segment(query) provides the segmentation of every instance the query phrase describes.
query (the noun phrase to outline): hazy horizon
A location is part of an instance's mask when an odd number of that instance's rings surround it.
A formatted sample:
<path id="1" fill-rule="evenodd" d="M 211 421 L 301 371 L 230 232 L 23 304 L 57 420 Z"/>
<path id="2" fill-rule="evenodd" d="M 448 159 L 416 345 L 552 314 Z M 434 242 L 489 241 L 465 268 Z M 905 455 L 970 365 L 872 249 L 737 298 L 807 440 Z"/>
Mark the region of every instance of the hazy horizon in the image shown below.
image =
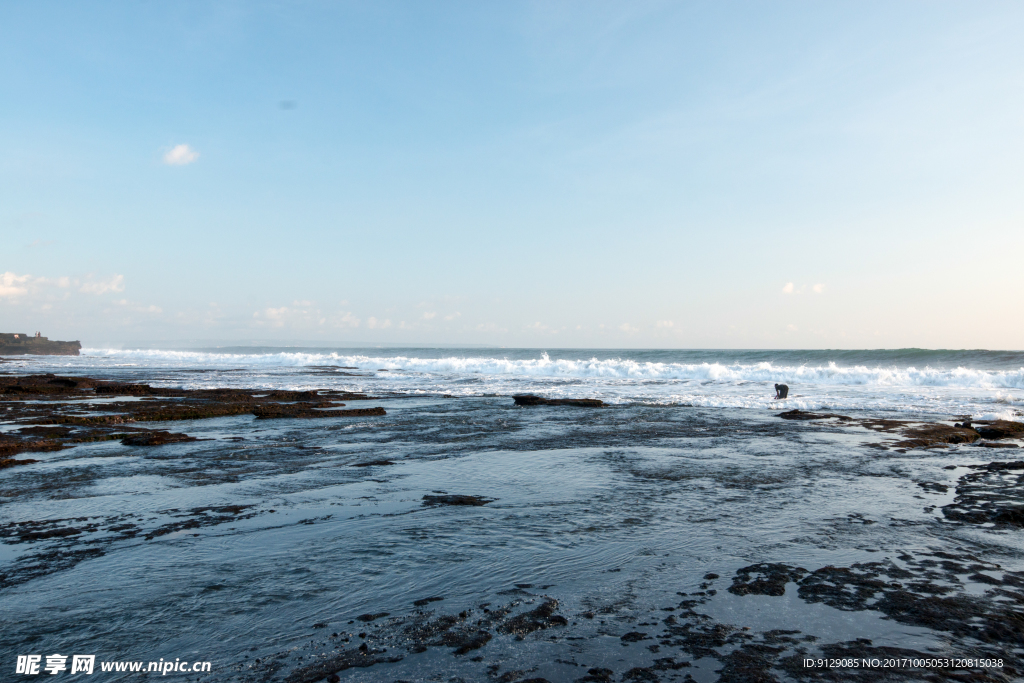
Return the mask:
<path id="1" fill-rule="evenodd" d="M 498 348 L 1024 349 L 1024 301 L 1019 254 L 1024 252 L 1024 120 L 1024 6 L 1017 3 L 505 3 L 105 3 L 10 2 L 0 6 L 0 143 L 0 330 L 82 341 L 222 339 L 394 345 L 481 345 Z"/>

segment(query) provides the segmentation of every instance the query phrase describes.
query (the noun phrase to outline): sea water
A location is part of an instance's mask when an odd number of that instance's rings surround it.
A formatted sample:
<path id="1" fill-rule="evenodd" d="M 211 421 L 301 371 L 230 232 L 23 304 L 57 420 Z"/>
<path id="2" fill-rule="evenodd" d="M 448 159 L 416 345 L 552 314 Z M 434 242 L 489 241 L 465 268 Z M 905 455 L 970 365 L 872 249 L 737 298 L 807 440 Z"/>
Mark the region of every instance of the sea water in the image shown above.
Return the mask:
<path id="1" fill-rule="evenodd" d="M 0 574 L 34 577 L 0 589 L 0 666 L 10 668 L 17 654 L 92 653 L 105 660 L 209 659 L 215 670 L 199 680 L 272 681 L 363 641 L 401 655 L 401 661 L 339 671 L 346 681 L 544 679 L 575 682 L 591 668 L 611 670 L 616 681 L 665 657 L 691 661 L 686 668 L 659 672 L 660 680 L 718 680 L 730 646 L 698 659 L 651 639 L 631 643 L 628 633 L 654 634 L 684 593 L 703 595 L 697 610 L 713 622 L 761 636 L 785 629 L 813 639 L 806 647 L 859 641 L 935 654 L 956 646 L 945 633 L 889 620 L 876 611 L 848 612 L 799 600 L 791 583 L 784 596 L 734 595 L 725 590 L 737 569 L 763 561 L 813 568 L 901 558 L 907 553 L 968 552 L 1012 571 L 1024 565 L 1021 532 L 948 525 L 940 513 L 967 467 L 994 459 L 989 449 L 961 446 L 935 451 L 879 450 L 879 434 L 853 426 L 780 420 L 777 412 L 794 408 L 944 421 L 963 415 L 1020 419 L 1024 396 L 1024 353 L 980 351 L 684 351 L 445 349 L 235 349 L 181 351 L 86 349 L 81 357 L 11 358 L 3 370 L 103 377 L 168 386 L 347 390 L 383 397 L 384 417 L 262 421 L 247 415 L 159 425 L 207 440 L 142 450 L 107 441 L 39 455 L 40 463 L 0 471 L 0 528 L 29 520 L 83 519 L 97 530 L 47 544 L 5 542 Z M 440 644 L 413 655 L 401 648 L 406 621 L 418 612 L 477 616 L 504 603 L 525 610 L 553 598 L 569 624 L 531 633 L 522 640 L 499 634 L 481 648 L 460 656 Z M 104 528 L 131 523 L 145 532 L 224 504 L 250 506 L 236 521 L 111 542 Z M 511 394 L 603 399 L 609 408 L 515 407 Z M 493 501 L 481 507 L 430 507 L 423 496 L 443 493 L 482 496 Z M 772 401 L 776 381 L 790 385 L 789 400 Z M 389 615 L 368 624 L 355 619 L 365 613 Z M 444 598 L 420 609 L 412 603 L 426 597 Z M 380 459 L 394 465 L 356 467 Z M 965 580 L 963 591 L 986 590 Z"/>

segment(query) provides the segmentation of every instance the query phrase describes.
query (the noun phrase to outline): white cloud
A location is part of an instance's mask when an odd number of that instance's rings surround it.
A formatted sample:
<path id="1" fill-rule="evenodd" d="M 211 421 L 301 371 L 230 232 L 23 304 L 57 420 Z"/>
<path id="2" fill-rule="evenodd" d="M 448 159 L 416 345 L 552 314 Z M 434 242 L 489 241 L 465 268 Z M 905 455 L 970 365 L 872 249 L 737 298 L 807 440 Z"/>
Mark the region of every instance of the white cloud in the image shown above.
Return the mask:
<path id="1" fill-rule="evenodd" d="M 195 151 L 187 144 L 180 144 L 175 146 L 164 155 L 163 160 L 165 164 L 172 165 L 187 165 L 196 161 L 199 157 L 199 153 Z"/>
<path id="2" fill-rule="evenodd" d="M 382 321 L 379 320 L 374 317 L 370 317 L 367 321 L 367 327 L 371 329 L 385 329 L 391 327 L 392 323 L 389 318 Z"/>
<path id="3" fill-rule="evenodd" d="M 283 327 L 285 321 L 284 319 L 290 310 L 286 307 L 275 308 L 269 307 L 262 311 L 262 315 L 273 327 Z M 258 318 L 262 316 L 259 312 L 258 312 L 253 316 Z"/>
<path id="4" fill-rule="evenodd" d="M 86 293 L 99 295 L 109 292 L 120 292 L 124 290 L 124 275 L 113 275 L 109 279 L 96 281 L 91 279 L 80 286 L 79 291 Z"/>
<path id="5" fill-rule="evenodd" d="M 461 316 L 461 312 L 455 312 L 455 313 L 448 315 L 444 317 L 444 320 L 449 321 L 455 320 L 457 318 Z"/>
<path id="6" fill-rule="evenodd" d="M 5 272 L 0 277 L 0 298 L 14 298 L 22 296 L 28 292 L 28 288 L 24 285 L 28 283 L 31 278 L 31 275 L 17 275 L 12 272 Z"/>
<path id="7" fill-rule="evenodd" d="M 361 321 L 350 312 L 346 312 L 341 315 L 336 324 L 339 327 L 359 327 Z"/>
<path id="8" fill-rule="evenodd" d="M 660 320 L 655 323 L 656 328 L 672 328 L 675 324 L 671 321 L 665 320 Z"/>
<path id="9" fill-rule="evenodd" d="M 422 318 L 426 320 L 432 319 L 437 316 L 436 312 L 429 311 L 431 312 L 424 312 L 422 316 Z"/>
<path id="10" fill-rule="evenodd" d="M 638 331 L 638 328 L 633 326 L 628 323 L 624 323 L 617 328 L 628 334 L 632 334 Z"/>
<path id="11" fill-rule="evenodd" d="M 795 292 L 795 287 L 793 282 L 789 282 L 782 288 L 782 292 L 787 294 L 791 294 Z"/>
<path id="12" fill-rule="evenodd" d="M 826 285 L 818 283 L 820 284 L 814 284 L 812 287 L 813 292 L 819 294 L 821 294 L 824 290 Z"/>

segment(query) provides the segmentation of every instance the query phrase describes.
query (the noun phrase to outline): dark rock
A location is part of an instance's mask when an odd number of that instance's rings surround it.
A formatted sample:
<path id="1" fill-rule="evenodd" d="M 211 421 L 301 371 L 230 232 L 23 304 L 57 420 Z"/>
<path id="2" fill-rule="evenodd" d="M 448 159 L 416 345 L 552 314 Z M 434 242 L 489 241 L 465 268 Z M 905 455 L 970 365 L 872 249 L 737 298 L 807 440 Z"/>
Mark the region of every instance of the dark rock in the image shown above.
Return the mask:
<path id="1" fill-rule="evenodd" d="M 364 622 L 371 622 L 377 619 L 389 616 L 389 613 L 383 612 L 379 613 L 369 613 L 360 615 L 355 618 L 358 620 Z"/>
<path id="2" fill-rule="evenodd" d="M 76 356 L 80 355 L 81 343 L 77 341 L 52 341 L 38 333 L 32 336 L 22 333 L 0 333 L 0 355 L 67 355 Z"/>
<path id="3" fill-rule="evenodd" d="M 0 459 L 0 469 L 3 469 L 20 465 L 26 465 L 35 463 L 40 461 L 33 459 L 19 459 L 8 458 L 4 459 Z"/>
<path id="4" fill-rule="evenodd" d="M 423 505 L 429 506 L 440 505 L 463 506 L 483 506 L 495 500 L 478 496 L 464 495 L 423 495 Z"/>
<path id="5" fill-rule="evenodd" d="M 441 644 L 448 647 L 455 647 L 454 655 L 463 655 L 473 650 L 483 647 L 486 643 L 492 639 L 492 634 L 485 630 L 481 629 L 477 630 L 465 629 L 456 629 L 445 632 L 441 637 Z"/>
<path id="6" fill-rule="evenodd" d="M 982 438 L 989 439 L 1024 438 L 1024 423 L 1004 420 L 996 420 L 980 424 L 975 428 Z"/>
<path id="7" fill-rule="evenodd" d="M 419 599 L 413 602 L 414 606 L 421 607 L 426 605 L 432 602 L 441 601 L 445 598 L 438 596 L 426 597 L 428 598 Z"/>
<path id="8" fill-rule="evenodd" d="M 184 434 L 158 430 L 144 432 L 128 435 L 121 439 L 121 444 L 129 446 L 156 446 L 175 443 L 192 442 L 199 440 L 197 438 Z"/>
<path id="9" fill-rule="evenodd" d="M 516 405 L 524 406 L 547 405 L 562 405 L 582 407 L 603 407 L 606 405 L 603 401 L 595 399 L 550 399 L 541 397 L 534 395 L 515 395 L 513 398 Z"/>
<path id="10" fill-rule="evenodd" d="M 785 594 L 785 587 L 787 583 L 798 580 L 808 572 L 802 568 L 793 568 L 783 564 L 765 563 L 760 563 L 742 568 L 738 570 L 728 591 L 736 595 L 760 595 L 781 596 Z"/>
<path id="11" fill-rule="evenodd" d="M 546 629 L 550 627 L 567 625 L 568 621 L 563 616 L 555 614 L 559 603 L 552 599 L 548 599 L 539 606 L 533 610 L 520 614 L 507 620 L 498 627 L 498 631 L 505 634 L 524 635 L 542 629 Z"/>
<path id="12" fill-rule="evenodd" d="M 854 419 L 846 416 L 828 413 L 816 413 L 795 409 L 790 411 L 780 412 L 777 417 L 789 420 L 799 420 L 804 421 L 824 419 L 837 419 L 843 421 L 849 421 Z"/>
<path id="13" fill-rule="evenodd" d="M 352 464 L 353 467 L 362 467 L 383 466 L 394 465 L 395 463 L 389 460 L 377 460 L 373 461 L 370 461 Z"/>
<path id="14" fill-rule="evenodd" d="M 401 656 L 387 656 L 364 647 L 362 649 L 356 648 L 345 650 L 335 655 L 321 659 L 310 665 L 298 668 L 285 678 L 286 683 L 316 683 L 331 675 L 336 675 L 337 672 L 356 667 L 363 668 L 368 667 L 381 663 L 395 663 L 402 660 Z"/>
<path id="15" fill-rule="evenodd" d="M 648 638 L 647 634 L 642 632 L 632 631 L 634 632 L 629 632 L 620 637 L 620 640 L 624 642 L 638 642 Z"/>
<path id="16" fill-rule="evenodd" d="M 361 409 L 353 409 L 343 410 L 324 408 L 320 410 L 320 405 L 339 405 L 333 404 L 294 403 L 296 404 L 275 404 L 259 405 L 250 410 L 259 419 L 302 418 L 306 419 L 315 418 L 360 417 L 381 416 L 386 415 L 384 408 L 380 407 Z"/>
<path id="17" fill-rule="evenodd" d="M 905 448 L 927 448 L 942 447 L 949 444 L 973 443 L 980 438 L 979 433 L 972 429 L 958 428 L 940 424 L 925 424 L 927 425 L 907 427 L 901 431 L 908 439 L 894 443 L 895 446 Z"/>

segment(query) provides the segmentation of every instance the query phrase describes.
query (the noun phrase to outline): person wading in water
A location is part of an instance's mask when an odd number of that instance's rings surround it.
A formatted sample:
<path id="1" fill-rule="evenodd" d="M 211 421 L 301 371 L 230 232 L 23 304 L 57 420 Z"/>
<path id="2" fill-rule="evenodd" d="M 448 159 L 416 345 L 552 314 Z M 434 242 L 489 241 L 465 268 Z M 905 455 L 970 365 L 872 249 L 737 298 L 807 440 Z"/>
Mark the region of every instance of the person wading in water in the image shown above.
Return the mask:
<path id="1" fill-rule="evenodd" d="M 775 384 L 776 393 L 775 400 L 786 399 L 788 396 L 789 387 L 785 384 Z"/>

